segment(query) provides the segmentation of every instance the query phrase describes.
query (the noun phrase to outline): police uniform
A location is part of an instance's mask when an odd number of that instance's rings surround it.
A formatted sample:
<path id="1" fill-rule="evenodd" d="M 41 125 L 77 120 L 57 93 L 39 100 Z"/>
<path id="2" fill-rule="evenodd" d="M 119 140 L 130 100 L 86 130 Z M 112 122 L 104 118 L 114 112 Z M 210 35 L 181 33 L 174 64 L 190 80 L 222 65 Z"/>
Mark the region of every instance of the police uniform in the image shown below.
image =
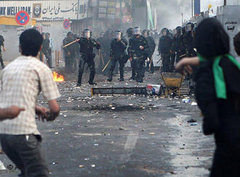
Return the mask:
<path id="1" fill-rule="evenodd" d="M 50 40 L 48 36 L 50 34 L 48 33 L 45 34 L 45 39 L 43 41 L 43 47 L 42 49 L 43 53 L 45 56 L 47 60 L 48 65 L 51 69 L 52 65 L 52 56 L 51 51 L 52 53 L 50 45 Z"/>
<path id="2" fill-rule="evenodd" d="M 132 59 L 132 77 L 134 80 L 135 78 L 137 82 L 143 82 L 143 80 L 145 69 L 145 61 L 147 58 L 149 54 L 149 47 L 146 38 L 139 34 L 135 35 L 131 38 L 130 38 L 128 51 L 129 55 Z M 140 46 L 143 46 L 143 49 L 140 49 Z"/>
<path id="3" fill-rule="evenodd" d="M 150 60 L 150 61 L 147 62 L 147 69 L 148 71 L 153 73 L 154 72 L 154 68 L 153 59 L 152 57 L 154 53 L 156 46 L 156 44 L 153 38 L 154 37 L 148 36 L 146 39 L 148 43 L 149 47 L 149 56 L 148 56 Z"/>
<path id="4" fill-rule="evenodd" d="M 73 72 L 74 65 L 75 49 L 73 45 L 69 45 L 71 46 L 68 46 L 63 49 L 64 53 L 65 63 L 65 69 L 67 73 Z M 73 35 L 72 33 L 68 33 L 67 37 L 63 40 L 63 45 L 65 45 L 69 43 L 74 41 Z"/>
<path id="5" fill-rule="evenodd" d="M 111 42 L 111 51 L 110 55 L 111 61 L 111 66 L 110 70 L 109 77 L 108 81 L 112 81 L 113 72 L 116 66 L 117 61 L 119 63 L 120 77 L 120 81 L 123 81 L 124 79 L 124 65 L 127 61 L 128 58 L 126 53 L 125 51 L 127 47 L 128 43 L 126 39 L 125 38 L 121 38 L 119 42 L 117 39 L 113 39 Z"/>
<path id="6" fill-rule="evenodd" d="M 160 37 L 158 49 L 160 56 L 161 54 L 162 60 L 162 72 L 169 72 L 171 71 L 170 60 L 171 54 L 172 40 L 168 33 L 168 32 L 167 30 L 167 35 L 165 36 Z"/>
<path id="7" fill-rule="evenodd" d="M 80 46 L 80 54 L 81 58 L 79 62 L 79 70 L 78 81 L 77 85 L 80 86 L 82 81 L 82 76 L 84 71 L 84 67 L 86 63 L 87 64 L 90 70 L 89 83 L 90 85 L 94 85 L 96 83 L 92 82 L 94 81 L 95 73 L 95 63 L 94 61 L 95 55 L 93 52 L 93 48 L 95 47 L 98 49 L 100 49 L 100 44 L 98 43 L 92 38 L 87 39 L 86 37 L 81 37 L 78 42 Z"/>
<path id="8" fill-rule="evenodd" d="M 177 27 L 176 30 L 177 30 L 177 34 L 175 35 L 173 44 L 174 46 L 174 51 L 176 54 L 176 61 L 177 63 L 184 57 L 186 52 L 184 47 L 183 40 L 182 28 L 181 27 Z"/>

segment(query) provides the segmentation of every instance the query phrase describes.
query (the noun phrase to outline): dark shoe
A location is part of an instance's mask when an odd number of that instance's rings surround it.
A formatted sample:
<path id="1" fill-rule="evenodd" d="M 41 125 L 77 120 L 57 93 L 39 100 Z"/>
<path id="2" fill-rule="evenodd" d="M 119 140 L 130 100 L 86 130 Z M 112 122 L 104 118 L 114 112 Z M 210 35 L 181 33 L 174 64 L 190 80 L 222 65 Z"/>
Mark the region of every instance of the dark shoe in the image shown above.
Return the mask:
<path id="1" fill-rule="evenodd" d="M 135 77 L 132 77 L 128 80 L 135 80 Z"/>
<path id="2" fill-rule="evenodd" d="M 97 83 L 93 82 L 89 82 L 90 85 L 97 85 Z"/>
<path id="3" fill-rule="evenodd" d="M 107 81 L 112 82 L 112 79 L 110 78 L 108 78 Z"/>
<path id="4" fill-rule="evenodd" d="M 139 83 L 143 83 L 143 80 L 142 79 L 138 79 L 137 82 Z"/>
<path id="5" fill-rule="evenodd" d="M 124 81 L 124 78 L 120 78 L 119 80 L 120 82 Z"/>
<path id="6" fill-rule="evenodd" d="M 77 87 L 80 87 L 81 85 L 81 83 L 77 83 Z"/>

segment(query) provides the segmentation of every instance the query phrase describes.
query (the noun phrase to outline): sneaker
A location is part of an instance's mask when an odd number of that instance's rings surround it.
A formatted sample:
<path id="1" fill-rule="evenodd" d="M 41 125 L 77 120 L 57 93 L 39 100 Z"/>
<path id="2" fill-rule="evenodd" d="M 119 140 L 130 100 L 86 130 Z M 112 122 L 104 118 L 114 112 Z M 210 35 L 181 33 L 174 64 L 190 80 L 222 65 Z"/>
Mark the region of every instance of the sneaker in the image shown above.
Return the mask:
<path id="1" fill-rule="evenodd" d="M 120 78 L 119 80 L 120 82 L 124 81 L 124 78 Z"/>
<path id="2" fill-rule="evenodd" d="M 112 79 L 108 78 L 107 81 L 112 82 Z"/>
<path id="3" fill-rule="evenodd" d="M 81 85 L 81 83 L 77 83 L 77 87 L 80 87 Z"/>

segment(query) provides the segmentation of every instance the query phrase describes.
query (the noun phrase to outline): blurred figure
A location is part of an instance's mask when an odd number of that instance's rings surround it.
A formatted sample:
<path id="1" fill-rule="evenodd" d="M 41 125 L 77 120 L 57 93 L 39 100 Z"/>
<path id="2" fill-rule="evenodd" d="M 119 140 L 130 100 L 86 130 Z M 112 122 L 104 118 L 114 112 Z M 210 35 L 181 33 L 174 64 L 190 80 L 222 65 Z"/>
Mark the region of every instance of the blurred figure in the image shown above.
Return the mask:
<path id="1" fill-rule="evenodd" d="M 162 35 L 159 40 L 159 42 L 158 51 L 161 56 L 162 62 L 162 72 L 171 72 L 170 65 L 171 50 L 172 44 L 172 40 L 169 35 L 169 32 L 167 28 L 163 28 L 161 34 L 162 32 Z"/>
<path id="2" fill-rule="evenodd" d="M 80 47 L 78 43 L 74 43 L 73 45 L 74 49 L 74 53 L 73 68 L 74 72 L 77 72 L 78 70 L 79 63 L 80 59 Z M 80 37 L 76 34 L 73 35 L 74 40 L 76 40 Z"/>
<path id="3" fill-rule="evenodd" d="M 50 68 L 54 67 L 52 65 L 52 51 L 50 37 L 50 33 L 45 33 L 45 36 L 43 41 L 42 50 L 43 54 L 44 54 L 47 61 L 47 64 L 49 67 Z"/>
<path id="4" fill-rule="evenodd" d="M 75 52 L 75 48 L 74 45 L 70 45 L 68 46 L 63 48 L 64 53 L 65 65 L 65 69 L 66 73 L 73 73 L 74 69 Z M 69 44 L 69 43 L 74 41 L 73 33 L 72 32 L 68 32 L 66 37 L 63 41 L 63 45 Z"/>
<path id="5" fill-rule="evenodd" d="M 128 58 L 128 57 L 125 51 L 127 47 L 128 44 L 126 39 L 123 36 L 122 38 L 122 33 L 119 31 L 115 31 L 115 36 L 111 43 L 111 50 L 110 54 L 111 62 L 111 66 L 108 81 L 111 82 L 112 80 L 113 72 L 116 66 L 117 61 L 119 63 L 120 77 L 119 81 L 124 81 L 124 64 L 127 62 Z"/>
<path id="6" fill-rule="evenodd" d="M 91 85 L 96 85 L 95 81 L 94 83 L 95 71 L 95 63 L 94 59 L 96 55 L 94 54 L 93 49 L 94 47 L 99 50 L 101 47 L 101 46 L 95 39 L 91 38 L 91 32 L 89 29 L 85 29 L 83 32 L 83 37 L 82 37 L 77 40 L 79 40 L 78 42 L 80 46 L 80 52 L 81 58 L 79 62 L 79 72 L 77 86 L 81 86 L 82 81 L 82 77 L 84 70 L 85 64 L 87 64 L 90 70 L 90 74 L 88 83 Z"/>
<path id="7" fill-rule="evenodd" d="M 3 56 L 2 52 L 7 50 L 5 49 L 4 44 L 4 38 L 1 34 L 0 36 L 0 61 L 2 69 L 5 67 L 5 66 L 3 62 Z"/>
<path id="8" fill-rule="evenodd" d="M 145 69 L 145 61 L 147 58 L 149 54 L 149 48 L 148 43 L 145 37 L 141 35 L 141 32 L 140 27 L 135 27 L 134 30 L 134 34 L 130 39 L 128 51 L 130 58 L 131 61 L 132 59 L 132 75 L 131 79 L 135 80 L 136 78 L 136 81 L 142 83 L 143 81 Z"/>
<path id="9" fill-rule="evenodd" d="M 194 40 L 198 53 L 198 57 L 186 58 L 182 60 L 177 64 L 176 68 L 180 70 L 186 69 L 187 71 L 191 71 L 191 67 L 188 65 L 198 65 L 199 67 L 195 78 L 196 84 L 195 94 L 198 105 L 204 117 L 203 120 L 203 133 L 206 135 L 210 135 L 214 134 L 214 136 L 216 147 L 210 177 L 239 177 L 240 159 L 240 114 L 240 93 L 239 89 L 240 85 L 240 64 L 234 57 L 229 54 L 230 50 L 230 39 L 224 28 L 218 20 L 214 18 L 209 18 L 202 21 L 199 25 L 196 31 L 196 35 Z M 237 36 L 234 40 L 235 47 L 240 47 L 240 41 Z"/>
<path id="10" fill-rule="evenodd" d="M 103 56 L 102 54 L 102 57 L 104 62 L 104 66 L 103 67 L 108 63 L 110 54 L 111 41 L 113 36 L 112 37 L 112 32 L 111 30 L 107 30 L 104 34 L 102 40 L 101 47 Z M 109 74 L 110 66 L 108 66 L 103 73 L 104 75 L 108 75 Z"/>
<path id="11" fill-rule="evenodd" d="M 147 30 L 143 30 L 143 35 L 146 39 L 148 43 L 149 48 L 149 52 L 147 64 L 146 70 L 152 73 L 154 73 L 154 68 L 153 59 L 152 57 L 154 53 L 156 46 L 156 44 L 153 38 L 154 37 L 151 37 L 149 33 L 151 33 Z"/>
<path id="12" fill-rule="evenodd" d="M 196 53 L 194 49 L 194 42 L 193 44 L 194 38 L 193 34 L 194 30 L 194 24 L 192 23 L 188 23 L 185 28 L 185 33 L 183 37 L 183 43 L 186 49 L 186 55 L 187 57 L 191 57 L 196 56 Z"/>
<path id="13" fill-rule="evenodd" d="M 175 53 L 176 63 L 178 63 L 179 62 L 181 58 L 185 56 L 185 50 L 183 42 L 183 34 L 182 27 L 178 26 L 176 29 L 176 34 L 174 35 L 173 44 L 173 50 L 171 50 Z"/>

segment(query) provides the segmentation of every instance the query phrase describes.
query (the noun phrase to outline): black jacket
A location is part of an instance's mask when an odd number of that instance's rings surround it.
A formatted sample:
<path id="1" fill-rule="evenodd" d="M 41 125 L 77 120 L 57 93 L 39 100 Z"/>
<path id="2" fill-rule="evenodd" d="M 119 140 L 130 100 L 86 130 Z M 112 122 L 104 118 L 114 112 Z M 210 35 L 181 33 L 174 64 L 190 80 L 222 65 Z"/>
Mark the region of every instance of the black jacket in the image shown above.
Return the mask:
<path id="1" fill-rule="evenodd" d="M 118 58 L 124 55 L 125 55 L 125 51 L 127 47 L 128 43 L 126 39 L 124 38 L 123 38 L 119 41 L 116 40 L 118 39 L 113 39 L 111 42 L 111 49 L 110 56 Z"/>
<path id="2" fill-rule="evenodd" d="M 159 44 L 158 48 L 159 54 L 170 54 L 170 53 L 172 46 L 172 42 L 173 42 L 171 38 L 168 36 L 162 36 L 162 38 L 161 36 L 159 40 Z"/>
<path id="3" fill-rule="evenodd" d="M 153 54 L 155 50 L 156 46 L 156 44 L 153 38 L 154 37 L 148 36 L 146 39 L 148 43 L 149 49 L 149 53 L 150 51 L 149 56 L 150 58 Z"/>
<path id="4" fill-rule="evenodd" d="M 148 43 L 145 37 L 141 35 L 138 37 L 137 38 L 135 34 L 134 36 L 130 38 L 129 43 L 128 53 L 130 57 L 135 57 L 133 56 L 137 57 L 142 58 L 147 58 L 149 54 L 149 48 Z M 144 48 L 142 51 L 140 48 L 140 46 L 143 46 Z"/>
<path id="5" fill-rule="evenodd" d="M 93 49 L 95 46 L 98 50 L 99 49 L 101 48 L 100 44 L 93 39 L 91 38 L 89 39 L 81 37 L 79 41 L 80 49 L 80 53 L 83 54 L 93 54 Z"/>
<path id="6" fill-rule="evenodd" d="M 211 177 L 235 177 L 239 176 L 240 162 L 240 95 L 240 71 L 232 62 L 225 58 L 220 61 L 220 66 L 222 67 L 226 84 L 227 90 L 227 99 L 225 100 L 216 98 L 216 94 L 215 90 L 213 73 L 212 68 L 212 62 L 202 63 L 199 68 L 198 72 L 196 76 L 196 97 L 199 107 L 204 115 L 203 124 L 203 131 L 205 135 L 214 134 L 216 145 L 217 146 L 214 159 L 211 173 Z"/>

